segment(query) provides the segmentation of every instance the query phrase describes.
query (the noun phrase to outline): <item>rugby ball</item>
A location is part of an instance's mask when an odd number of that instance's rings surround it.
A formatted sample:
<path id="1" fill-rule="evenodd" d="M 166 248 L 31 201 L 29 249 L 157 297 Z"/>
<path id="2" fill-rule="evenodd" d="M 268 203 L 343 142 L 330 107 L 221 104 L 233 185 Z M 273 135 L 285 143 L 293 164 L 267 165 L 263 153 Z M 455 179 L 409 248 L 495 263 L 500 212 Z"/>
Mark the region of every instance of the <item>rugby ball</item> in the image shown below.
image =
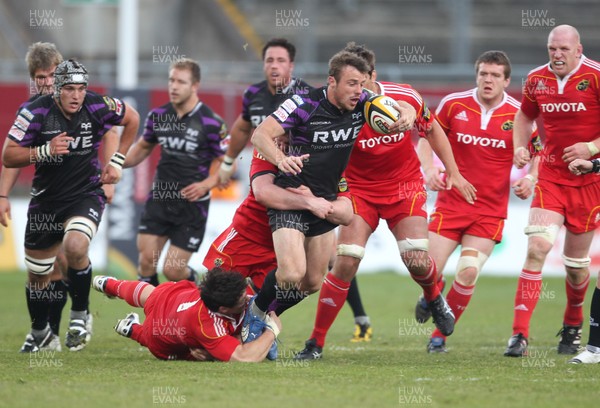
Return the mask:
<path id="1" fill-rule="evenodd" d="M 392 133 L 387 129 L 395 122 L 399 119 L 399 114 L 395 108 L 398 104 L 391 98 L 384 95 L 374 95 L 367 100 L 364 106 L 364 113 L 367 124 L 376 132 L 380 134 L 387 134 Z"/>

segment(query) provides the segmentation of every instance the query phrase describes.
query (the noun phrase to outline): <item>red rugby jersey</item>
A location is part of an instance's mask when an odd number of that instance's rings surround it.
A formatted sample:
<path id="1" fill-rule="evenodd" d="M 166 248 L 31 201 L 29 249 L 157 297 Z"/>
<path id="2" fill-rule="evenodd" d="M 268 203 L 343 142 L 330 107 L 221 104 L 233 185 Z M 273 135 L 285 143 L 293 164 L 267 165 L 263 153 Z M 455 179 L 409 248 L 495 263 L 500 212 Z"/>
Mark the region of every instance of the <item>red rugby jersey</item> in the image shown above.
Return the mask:
<path id="1" fill-rule="evenodd" d="M 502 103 L 487 112 L 477 99 L 477 87 L 470 90 L 451 94 L 442 99 L 436 111 L 436 117 L 449 139 L 456 162 L 461 173 L 477 190 L 477 199 L 474 205 L 468 204 L 457 189 L 439 191 L 436 203 L 436 209 L 445 209 L 454 211 L 506 218 L 508 201 L 510 192 L 510 174 L 513 161 L 513 138 L 512 133 L 514 117 L 519 108 L 519 102 L 504 92 Z M 537 130 L 533 136 L 537 139 Z"/>
<path id="2" fill-rule="evenodd" d="M 563 150 L 567 147 L 579 142 L 589 142 L 600 137 L 600 64 L 582 55 L 579 65 L 570 73 L 561 79 L 555 75 L 548 63 L 531 71 L 528 75 L 524 91 L 521 109 L 529 118 L 534 119 L 541 115 L 546 136 L 544 149 L 540 165 L 539 178 L 549 180 L 559 184 L 573 186 L 580 186 L 600 181 L 597 177 L 587 175 L 581 176 L 574 175 L 569 172 L 567 163 L 562 160 Z"/>
<path id="3" fill-rule="evenodd" d="M 425 132 L 432 124 L 434 118 L 419 93 L 409 85 L 386 82 L 377 82 L 381 89 L 381 94 L 388 96 L 396 100 L 404 101 L 410 104 L 416 109 L 417 117 L 415 127 L 409 132 L 402 132 L 398 134 L 383 135 L 375 132 L 368 126 L 363 126 L 354 145 L 350 160 L 345 172 L 351 191 L 362 190 L 378 195 L 396 195 L 398 191 L 398 183 L 402 181 L 414 180 L 422 177 L 420 170 L 420 164 L 411 139 L 412 132 L 417 131 L 420 136 L 424 136 Z"/>

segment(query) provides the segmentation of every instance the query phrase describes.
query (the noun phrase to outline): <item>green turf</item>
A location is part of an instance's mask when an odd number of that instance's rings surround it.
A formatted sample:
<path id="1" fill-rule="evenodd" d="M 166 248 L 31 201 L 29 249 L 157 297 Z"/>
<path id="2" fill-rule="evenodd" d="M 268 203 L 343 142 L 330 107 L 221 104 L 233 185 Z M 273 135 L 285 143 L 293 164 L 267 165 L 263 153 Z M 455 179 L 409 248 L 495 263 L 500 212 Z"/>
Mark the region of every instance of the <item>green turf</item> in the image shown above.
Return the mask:
<path id="1" fill-rule="evenodd" d="M 317 297 L 313 297 L 284 315 L 279 358 L 276 362 L 248 364 L 173 362 L 158 361 L 134 342 L 117 335 L 112 329 L 115 320 L 133 309 L 121 300 L 109 300 L 94 292 L 91 297 L 95 320 L 93 340 L 84 351 L 25 355 L 17 353 L 28 330 L 23 290 L 25 274 L 1 274 L 0 321 L 0 407 L 143 407 L 172 406 L 203 407 L 406 407 L 415 406 L 438 407 L 509 407 L 592 406 L 597 403 L 600 366 L 575 366 L 565 364 L 567 357 L 557 355 L 555 351 L 565 300 L 563 279 L 545 279 L 542 295 L 532 321 L 530 357 L 524 359 L 506 358 L 502 354 L 511 331 L 513 298 L 516 278 L 481 277 L 469 308 L 448 340 L 449 353 L 444 355 L 427 355 L 425 347 L 432 325 L 417 325 L 413 319 L 413 309 L 418 292 L 417 285 L 408 278 L 389 273 L 360 276 L 359 283 L 365 304 L 373 322 L 374 336 L 372 343 L 349 343 L 354 324 L 349 308 L 345 307 L 330 332 L 323 360 L 314 362 L 296 362 L 291 358 L 293 351 L 300 349 L 311 330 Z M 587 322 L 589 297 L 584 309 Z M 584 328 L 584 342 L 587 338 L 588 324 Z"/>

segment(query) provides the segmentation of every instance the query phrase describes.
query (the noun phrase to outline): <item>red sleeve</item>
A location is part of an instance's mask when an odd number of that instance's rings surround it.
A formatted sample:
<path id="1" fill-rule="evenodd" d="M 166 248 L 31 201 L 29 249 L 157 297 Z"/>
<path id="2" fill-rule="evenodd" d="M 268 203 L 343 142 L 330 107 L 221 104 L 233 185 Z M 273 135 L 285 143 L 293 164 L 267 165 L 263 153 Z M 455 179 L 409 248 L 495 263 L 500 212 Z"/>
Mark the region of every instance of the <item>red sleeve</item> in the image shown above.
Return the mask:
<path id="1" fill-rule="evenodd" d="M 535 90 L 537 86 L 537 81 L 532 78 L 533 77 L 528 77 L 525 85 L 523 89 L 523 96 L 521 104 L 521 110 L 525 115 L 531 119 L 535 119 L 539 114 L 539 106 L 538 106 L 535 94 Z"/>
<path id="2" fill-rule="evenodd" d="M 528 145 L 528 149 L 529 151 L 532 155 L 536 155 L 541 153 L 543 149 L 543 144 L 540 137 L 537 126 L 534 122 L 532 135 Z"/>
<path id="3" fill-rule="evenodd" d="M 192 335 L 200 345 L 212 356 L 218 360 L 225 361 L 229 361 L 236 348 L 241 344 L 239 340 L 233 336 L 233 328 L 229 322 L 220 317 L 216 316 L 211 312 L 202 304 L 199 309 L 197 316 L 198 321 L 198 325 L 194 327 Z"/>
<path id="4" fill-rule="evenodd" d="M 446 134 L 448 134 L 450 127 L 450 110 L 452 105 L 446 101 L 442 100 L 441 104 L 437 107 L 436 114 L 436 118 L 438 122 L 443 129 Z"/>
<path id="5" fill-rule="evenodd" d="M 230 335 L 227 335 L 212 339 L 207 338 L 203 339 L 203 345 L 206 350 L 216 359 L 222 361 L 229 361 L 236 348 L 241 344 L 239 340 L 235 337 Z"/>
<path id="6" fill-rule="evenodd" d="M 408 92 L 403 94 L 396 100 L 401 100 L 408 103 L 414 107 L 416 111 L 416 119 L 415 124 L 419 134 L 419 136 L 424 137 L 429 129 L 430 129 L 434 120 L 434 116 L 420 94 L 413 88 L 410 85 L 402 84 L 403 87 L 407 88 Z"/>
<path id="7" fill-rule="evenodd" d="M 269 173 L 277 175 L 278 171 L 277 167 L 268 161 L 255 149 L 253 151 L 253 156 L 251 164 L 250 173 L 250 179 L 251 181 L 256 177 L 263 174 Z"/>

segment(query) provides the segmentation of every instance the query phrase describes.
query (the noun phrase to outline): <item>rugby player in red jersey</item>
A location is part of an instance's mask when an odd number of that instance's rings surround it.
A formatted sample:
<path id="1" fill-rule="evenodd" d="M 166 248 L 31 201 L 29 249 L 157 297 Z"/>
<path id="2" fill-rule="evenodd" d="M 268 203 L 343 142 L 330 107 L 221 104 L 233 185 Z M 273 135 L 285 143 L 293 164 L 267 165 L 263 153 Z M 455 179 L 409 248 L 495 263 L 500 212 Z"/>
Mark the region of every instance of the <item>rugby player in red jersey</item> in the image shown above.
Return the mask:
<path id="1" fill-rule="evenodd" d="M 370 127 L 366 126 L 360 130 L 345 172 L 356 213 L 350 225 L 340 227 L 337 250 L 337 257 L 333 270 L 326 276 L 320 293 L 314 329 L 303 350 L 297 354 L 296 359 L 321 359 L 326 334 L 339 312 L 346 298 L 351 281 L 356 274 L 369 237 L 377 227 L 380 219 L 385 219 L 397 241 L 401 257 L 413 279 L 421 286 L 438 326 L 447 336 L 453 332 L 454 316 L 436 284 L 437 274 L 435 264 L 428 255 L 426 194 L 418 160 L 410 136 L 411 132 L 404 131 L 387 135 L 376 134 Z M 448 169 L 448 188 L 456 186 L 470 203 L 474 202 L 475 190 L 461 175 L 452 156 L 451 148 L 441 129 L 419 94 L 409 86 L 376 81 L 375 60 L 374 53 L 363 46 L 349 43 L 345 50 L 366 60 L 369 66 L 365 88 L 379 94 L 384 94 L 396 100 L 411 104 L 417 113 L 416 128 L 420 135 L 428 137 Z"/>
<path id="2" fill-rule="evenodd" d="M 155 287 L 147 282 L 118 280 L 112 277 L 98 276 L 94 278 L 93 287 L 110 297 L 118 297 L 135 307 L 143 307 L 146 320 L 141 324 L 137 313 L 131 313 L 117 323 L 115 330 L 121 335 L 131 338 L 149 349 L 155 357 L 165 360 L 183 360 L 212 359 L 222 361 L 257 362 L 264 360 L 271 346 L 281 329 L 281 323 L 274 313 L 270 313 L 266 320 L 262 334 L 253 342 L 242 344 L 240 340 L 240 330 L 247 303 L 246 286 L 245 278 L 239 273 L 214 269 L 205 274 L 198 286 L 193 282 L 186 280 L 175 282 L 166 282 Z"/>
<path id="3" fill-rule="evenodd" d="M 418 153 L 425 172 L 428 185 L 434 190 L 439 190 L 434 211 L 430 214 L 429 229 L 430 253 L 441 273 L 448 259 L 457 246 L 461 245 L 461 254 L 457 265 L 455 279 L 446 297 L 457 321 L 465 310 L 472 296 L 479 273 L 496 245 L 501 242 L 510 191 L 510 174 L 513 163 L 513 119 L 521 104 L 505 92 L 510 82 L 511 66 L 507 55 L 501 51 L 486 51 L 476 60 L 475 67 L 477 88 L 451 94 L 442 99 L 436 111 L 436 118 L 444 130 L 452 147 L 453 153 L 461 173 L 470 180 L 477 189 L 477 201 L 472 205 L 466 203 L 460 194 L 453 190 L 445 190 L 442 170 L 434 165 L 431 148 L 426 139 L 419 139 Z M 536 166 L 531 166 L 530 174 L 512 184 L 518 198 L 525 199 L 532 194 L 535 181 Z M 446 352 L 445 343 L 446 337 L 437 328 L 432 334 L 427 347 L 428 352 Z M 424 323 L 432 315 L 422 297 L 415 308 L 417 322 Z M 535 131 L 531 149 L 541 150 L 539 139 Z M 444 282 L 438 278 L 438 286 L 442 287 Z"/>
<path id="4" fill-rule="evenodd" d="M 528 237 L 527 256 L 518 282 L 514 305 L 513 335 L 509 340 L 504 356 L 520 357 L 527 354 L 530 320 L 541 292 L 542 269 L 547 255 L 551 250 L 560 227 L 564 225 L 566 230 L 563 258 L 566 270 L 566 288 L 567 300 L 558 350 L 558 354 L 577 354 L 580 343 L 583 315 L 582 308 L 589 281 L 589 251 L 595 230 L 600 222 L 600 179 L 592 175 L 577 176 L 569 172 L 568 164 L 576 159 L 590 159 L 598 156 L 600 143 L 600 86 L 597 79 L 600 74 L 600 64 L 585 57 L 577 30 L 573 26 L 559 25 L 550 32 L 547 45 L 549 62 L 533 70 L 528 74 L 521 106 L 515 117 L 514 130 L 514 163 L 522 168 L 531 158 L 527 144 L 534 120 L 541 117 L 546 137 L 545 146 L 540 159 L 539 176 L 530 210 L 529 223 L 525 230 Z M 600 293 L 597 287 L 594 296 L 597 303 Z"/>

